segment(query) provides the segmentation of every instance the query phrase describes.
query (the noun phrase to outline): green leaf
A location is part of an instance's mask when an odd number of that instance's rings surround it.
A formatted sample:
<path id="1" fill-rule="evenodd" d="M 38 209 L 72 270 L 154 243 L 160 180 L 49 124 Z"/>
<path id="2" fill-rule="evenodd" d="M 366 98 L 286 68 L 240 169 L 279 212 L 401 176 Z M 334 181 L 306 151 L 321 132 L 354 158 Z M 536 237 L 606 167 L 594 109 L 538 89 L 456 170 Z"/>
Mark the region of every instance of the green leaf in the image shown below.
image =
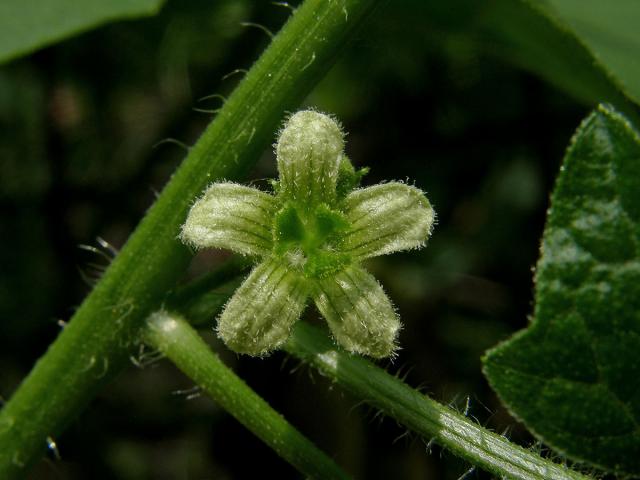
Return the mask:
<path id="1" fill-rule="evenodd" d="M 602 56 L 592 41 L 583 36 L 583 30 L 575 30 L 552 10 L 547 3 L 528 0 L 495 0 L 477 12 L 477 27 L 488 51 L 537 74 L 582 101 L 592 105 L 602 102 L 611 103 L 633 119 L 637 118 L 637 112 L 630 98 L 637 102 L 640 83 L 636 83 L 632 89 L 621 69 L 615 68 L 609 56 Z M 632 48 L 632 43 L 627 41 L 617 47 L 618 53 L 627 53 L 634 56 L 630 64 L 638 64 L 636 57 L 637 48 Z M 618 28 L 610 17 L 606 28 L 614 31 Z M 610 7 L 612 2 L 602 2 L 602 8 Z M 637 23 L 637 16 L 628 22 Z M 586 14 L 589 8 L 580 6 Z M 566 0 L 550 0 L 555 3 Z M 597 0 L 589 1 L 594 4 Z"/>
<path id="2" fill-rule="evenodd" d="M 547 0 L 550 6 L 549 10 L 569 25 L 579 38 L 594 54 L 619 80 L 624 86 L 626 92 L 635 102 L 640 103 L 640 63 L 638 55 L 640 51 L 640 3 L 636 0 L 617 0 L 613 2 L 604 2 L 600 0 Z"/>
<path id="3" fill-rule="evenodd" d="M 155 14 L 162 4 L 162 0 L 84 0 L 80 1 L 70 0 L 3 0 L 0 4 L 0 64 L 34 51 L 61 40 L 114 20 Z"/>
<path id="4" fill-rule="evenodd" d="M 520 419 L 541 439 L 570 458 L 618 473 L 640 474 L 640 302 L 640 138 L 624 118 L 609 107 L 601 106 L 584 121 L 575 136 L 565 158 L 553 196 L 536 275 L 536 302 L 533 322 L 527 329 L 487 353 L 484 359 L 484 371 L 494 389 L 516 417 Z"/>

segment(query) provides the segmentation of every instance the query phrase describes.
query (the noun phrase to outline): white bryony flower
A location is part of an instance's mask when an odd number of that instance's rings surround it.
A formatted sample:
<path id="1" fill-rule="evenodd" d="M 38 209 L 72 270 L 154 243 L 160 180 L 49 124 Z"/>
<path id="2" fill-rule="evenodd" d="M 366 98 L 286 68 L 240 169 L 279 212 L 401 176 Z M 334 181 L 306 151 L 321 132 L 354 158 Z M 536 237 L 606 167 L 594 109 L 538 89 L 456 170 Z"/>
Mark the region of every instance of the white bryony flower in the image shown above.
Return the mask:
<path id="1" fill-rule="evenodd" d="M 182 229 L 181 240 L 197 248 L 222 248 L 256 258 L 256 266 L 228 302 L 218 321 L 217 332 L 228 347 L 237 352 L 263 356 L 286 342 L 293 325 L 300 317 L 310 298 L 327 321 L 336 342 L 347 350 L 378 358 L 390 356 L 395 352 L 400 322 L 394 307 L 377 280 L 360 265 L 362 261 L 371 257 L 424 246 L 434 223 L 435 214 L 423 191 L 396 181 L 365 188 L 357 188 L 364 170 L 356 171 L 344 153 L 344 135 L 338 123 L 328 115 L 308 110 L 292 114 L 280 134 L 276 146 L 277 164 L 280 177 L 272 194 L 234 183 L 213 183 L 194 204 Z"/>

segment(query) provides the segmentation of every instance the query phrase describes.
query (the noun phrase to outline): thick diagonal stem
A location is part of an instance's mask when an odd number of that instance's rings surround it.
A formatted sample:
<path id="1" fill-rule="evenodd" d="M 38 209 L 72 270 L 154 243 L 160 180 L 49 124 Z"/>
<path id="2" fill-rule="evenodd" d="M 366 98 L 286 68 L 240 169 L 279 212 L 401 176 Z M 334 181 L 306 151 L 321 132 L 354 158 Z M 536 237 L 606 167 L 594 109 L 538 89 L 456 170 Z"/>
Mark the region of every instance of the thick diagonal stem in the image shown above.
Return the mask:
<path id="1" fill-rule="evenodd" d="M 295 108 L 327 70 L 355 29 L 380 0 L 306 0 L 296 11 L 227 101 L 216 118 L 204 133 L 103 277 L 53 344 L 0 412 L 0 479 L 17 478 L 45 449 L 47 436 L 58 435 L 67 423 L 81 411 L 99 387 L 122 368 L 137 337 L 139 329 L 147 315 L 159 306 L 166 291 L 172 288 L 186 268 L 191 253 L 176 239 L 192 200 L 213 180 L 222 178 L 231 179 L 242 176 L 269 143 L 286 111 Z"/>

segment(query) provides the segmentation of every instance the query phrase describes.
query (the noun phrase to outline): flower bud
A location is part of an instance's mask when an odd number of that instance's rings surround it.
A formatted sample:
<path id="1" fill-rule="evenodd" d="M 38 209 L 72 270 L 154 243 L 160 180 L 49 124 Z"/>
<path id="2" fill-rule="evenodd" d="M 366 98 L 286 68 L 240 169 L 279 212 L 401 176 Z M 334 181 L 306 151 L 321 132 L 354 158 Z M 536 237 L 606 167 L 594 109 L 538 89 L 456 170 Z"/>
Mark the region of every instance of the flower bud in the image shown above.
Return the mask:
<path id="1" fill-rule="evenodd" d="M 330 203 L 336 198 L 336 184 L 344 147 L 344 136 L 337 122 L 327 115 L 311 110 L 297 112 L 291 116 L 280 134 L 276 147 L 277 160 L 283 194 L 308 206 L 317 206 L 320 202 Z"/>

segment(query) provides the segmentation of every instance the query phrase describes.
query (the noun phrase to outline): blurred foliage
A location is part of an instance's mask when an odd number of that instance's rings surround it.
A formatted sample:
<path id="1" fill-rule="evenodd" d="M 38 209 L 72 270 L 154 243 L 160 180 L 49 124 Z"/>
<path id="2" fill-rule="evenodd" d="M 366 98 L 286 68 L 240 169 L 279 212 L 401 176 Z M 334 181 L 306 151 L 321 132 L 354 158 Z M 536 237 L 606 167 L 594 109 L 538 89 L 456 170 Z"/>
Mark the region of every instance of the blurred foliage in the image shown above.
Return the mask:
<path id="1" fill-rule="evenodd" d="M 634 0 L 618 0 L 615 4 L 615 8 L 610 4 L 596 0 L 547 0 L 550 5 L 550 12 L 554 13 L 571 27 L 579 35 L 581 39 L 621 82 L 630 96 L 636 103 L 640 102 L 640 62 L 637 53 L 640 48 L 640 30 L 638 26 L 638 19 L 640 15 L 640 4 Z"/>
<path id="2" fill-rule="evenodd" d="M 44 2 L 37 0 L 4 0 L 0 5 L 0 62 L 14 59 L 60 40 L 114 20 L 154 14 L 160 7 L 163 0 L 116 0 L 105 2 L 98 0 L 83 0 L 81 5 L 73 0 L 51 0 Z"/>
<path id="3" fill-rule="evenodd" d="M 356 166 L 371 166 L 365 184 L 405 177 L 427 192 L 438 213 L 438 224 L 427 249 L 370 261 L 368 266 L 386 287 L 404 319 L 400 357 L 388 367 L 436 398 L 464 409 L 470 395 L 470 416 L 529 445 L 532 441 L 504 412 L 481 376 L 480 356 L 489 347 L 524 325 L 531 310 L 531 268 L 536 260 L 550 189 L 569 137 L 601 92 L 611 88 L 596 75 L 599 90 L 578 88 L 571 97 L 528 72 L 537 70 L 516 53 L 532 42 L 504 43 L 504 23 L 490 21 L 495 2 L 426 2 L 388 2 L 306 102 L 339 117 L 349 133 L 347 151 Z M 58 332 L 57 319 L 67 319 L 107 260 L 77 247 L 101 237 L 119 248 L 183 156 L 182 147 L 163 138 L 191 144 L 213 115 L 192 110 L 218 108 L 220 100 L 204 96 L 228 93 L 270 39 L 262 29 L 242 27 L 242 22 L 256 22 L 276 32 L 291 12 L 286 7 L 251 0 L 169 1 L 156 18 L 112 24 L 0 68 L 0 239 L 0 393 L 7 397 Z M 132 367 L 102 394 L 58 442 L 61 459 L 44 461 L 31 478 L 118 478 L 129 479 L 244 478 L 267 472 L 278 478 L 297 478 L 296 472 L 204 397 L 186 401 L 187 395 L 171 393 L 190 388 L 189 382 L 170 365 L 155 363 L 142 371 Z M 358 478 L 457 478 L 470 468 L 449 455 L 428 454 L 423 440 L 409 436 L 393 422 L 383 421 L 320 378 L 278 354 L 264 360 L 233 356 L 210 334 L 211 340 L 232 367 L 277 409 Z M 251 178 L 262 179 L 275 175 L 274 155 L 266 151 Z M 218 252 L 196 256 L 191 273 L 202 272 L 222 259 Z M 524 16 L 518 21 L 543 38 L 551 32 L 543 22 L 527 22 Z M 571 88 L 566 79 L 552 84 Z M 467 478 L 485 478 L 480 472 Z"/>

